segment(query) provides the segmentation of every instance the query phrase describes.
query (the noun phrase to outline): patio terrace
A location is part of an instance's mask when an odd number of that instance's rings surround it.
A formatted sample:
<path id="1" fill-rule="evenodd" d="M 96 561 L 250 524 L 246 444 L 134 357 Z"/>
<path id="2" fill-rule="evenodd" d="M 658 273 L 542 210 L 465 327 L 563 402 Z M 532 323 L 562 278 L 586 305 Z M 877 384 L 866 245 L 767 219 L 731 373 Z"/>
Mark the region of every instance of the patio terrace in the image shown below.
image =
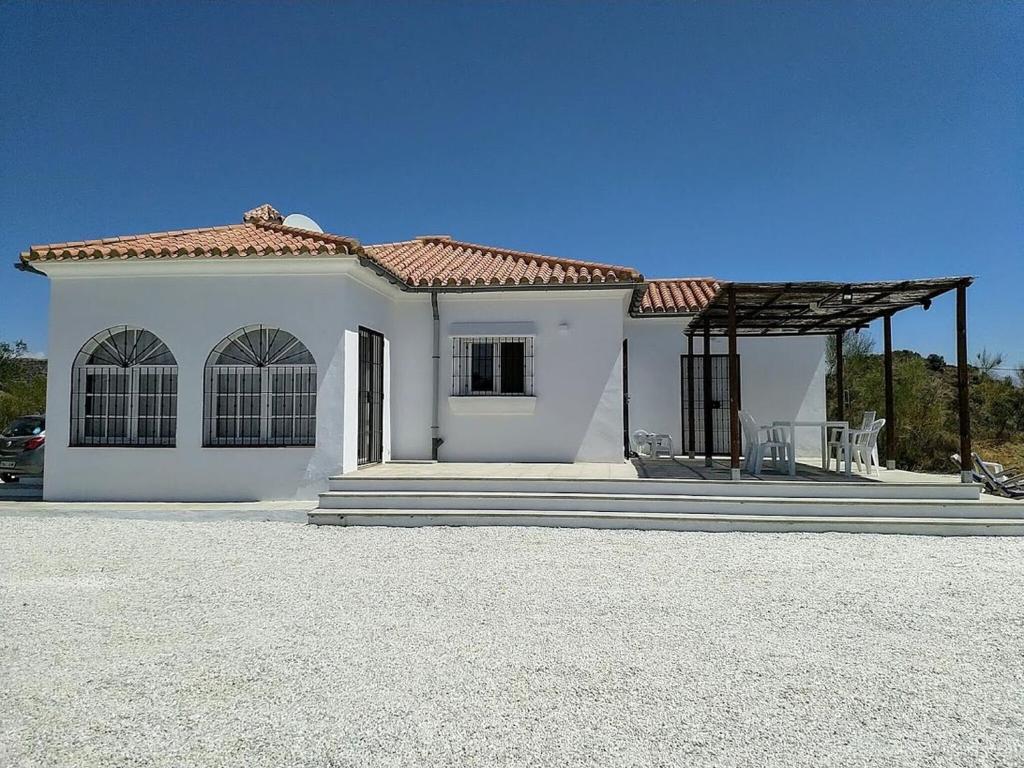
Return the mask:
<path id="1" fill-rule="evenodd" d="M 730 482 L 730 466 L 728 457 L 716 457 L 711 467 L 705 466 L 704 458 L 690 459 L 682 455 L 670 458 L 638 458 L 617 463 L 575 463 L 407 462 L 399 461 L 365 467 L 346 477 L 372 478 L 465 479 L 550 479 L 588 481 L 593 480 L 688 480 L 720 482 Z M 795 477 L 768 469 L 758 476 L 743 471 L 741 480 L 769 482 L 849 483 L 958 484 L 960 476 L 895 470 L 880 469 L 878 477 L 823 470 L 817 458 L 798 459 Z"/>

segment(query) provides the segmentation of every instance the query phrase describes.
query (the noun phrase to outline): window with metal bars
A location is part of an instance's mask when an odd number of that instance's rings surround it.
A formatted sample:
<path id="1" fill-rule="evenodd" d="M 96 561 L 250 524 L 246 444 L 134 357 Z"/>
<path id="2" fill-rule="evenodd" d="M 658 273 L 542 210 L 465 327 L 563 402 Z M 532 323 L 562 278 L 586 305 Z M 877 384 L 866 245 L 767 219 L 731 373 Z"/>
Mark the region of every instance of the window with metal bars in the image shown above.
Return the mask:
<path id="1" fill-rule="evenodd" d="M 211 353 L 207 361 L 204 378 L 204 445 L 208 447 L 254 447 L 315 445 L 317 379 L 315 362 L 308 350 L 296 337 L 286 331 L 257 325 L 240 329 L 220 342 Z"/>
<path id="2" fill-rule="evenodd" d="M 534 396 L 534 375 L 533 337 L 453 337 L 453 366 L 451 395 L 456 396 Z"/>
<path id="3" fill-rule="evenodd" d="M 108 328 L 95 335 L 82 347 L 72 367 L 70 446 L 104 446 L 167 447 L 176 445 L 177 365 L 174 356 L 159 338 L 147 330 L 126 326 Z"/>

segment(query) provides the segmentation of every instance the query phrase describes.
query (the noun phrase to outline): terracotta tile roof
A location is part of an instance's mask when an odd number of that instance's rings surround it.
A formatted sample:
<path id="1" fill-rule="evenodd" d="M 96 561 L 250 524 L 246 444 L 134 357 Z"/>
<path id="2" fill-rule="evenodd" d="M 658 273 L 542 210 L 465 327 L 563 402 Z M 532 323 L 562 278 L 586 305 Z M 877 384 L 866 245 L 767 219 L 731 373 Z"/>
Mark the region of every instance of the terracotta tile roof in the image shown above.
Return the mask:
<path id="1" fill-rule="evenodd" d="M 362 254 L 362 248 L 356 239 L 293 229 L 258 219 L 240 224 L 44 245 L 36 245 L 20 255 L 22 262 L 36 262 L 147 259 L 172 259 L 305 256 L 310 254 L 325 255 Z"/>
<path id="2" fill-rule="evenodd" d="M 268 203 L 245 213 L 241 224 L 33 246 L 20 256 L 23 263 L 40 262 L 150 259 L 236 258 L 303 256 L 359 256 L 393 279 L 410 287 L 620 284 L 632 285 L 642 281 L 642 275 L 633 268 L 557 257 L 457 241 L 446 235 L 423 236 L 412 240 L 363 247 L 353 238 L 307 231 L 283 226 L 281 214 Z"/>
<path id="3" fill-rule="evenodd" d="M 635 283 L 643 278 L 634 268 L 562 258 L 459 241 L 446 236 L 425 236 L 414 240 L 366 246 L 365 251 L 374 262 L 410 286 L 558 285 L 608 283 Z"/>
<path id="4" fill-rule="evenodd" d="M 713 278 L 675 278 L 650 280 L 646 284 L 645 290 L 632 307 L 632 314 L 643 315 L 695 313 L 706 307 L 719 291 L 721 287 L 720 282 Z"/>

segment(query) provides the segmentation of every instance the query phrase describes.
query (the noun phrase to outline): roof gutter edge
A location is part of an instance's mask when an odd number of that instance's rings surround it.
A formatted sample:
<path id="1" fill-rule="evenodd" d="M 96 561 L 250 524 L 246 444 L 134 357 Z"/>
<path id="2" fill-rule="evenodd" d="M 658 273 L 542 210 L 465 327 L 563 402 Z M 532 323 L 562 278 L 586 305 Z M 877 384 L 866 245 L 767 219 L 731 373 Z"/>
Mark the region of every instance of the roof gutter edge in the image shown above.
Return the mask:
<path id="1" fill-rule="evenodd" d="M 701 314 L 702 310 L 675 311 L 673 312 L 637 312 L 630 310 L 630 316 L 638 319 L 649 318 L 692 318 Z"/>
<path id="2" fill-rule="evenodd" d="M 46 273 L 34 267 L 27 261 L 21 258 L 13 264 L 14 269 L 22 272 L 34 274 L 46 277 Z"/>

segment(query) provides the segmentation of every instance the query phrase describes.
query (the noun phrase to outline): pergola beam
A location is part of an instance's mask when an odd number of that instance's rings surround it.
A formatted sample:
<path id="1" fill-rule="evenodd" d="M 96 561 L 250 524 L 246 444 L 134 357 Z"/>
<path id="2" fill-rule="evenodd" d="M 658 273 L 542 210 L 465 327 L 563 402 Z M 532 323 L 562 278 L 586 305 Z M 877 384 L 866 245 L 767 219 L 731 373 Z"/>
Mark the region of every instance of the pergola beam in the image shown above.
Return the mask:
<path id="1" fill-rule="evenodd" d="M 965 280 L 956 288 L 956 328 L 959 434 L 961 470 L 961 482 L 973 482 L 973 461 L 970 428 L 969 387 L 968 362 L 966 300 L 966 291 L 969 283 Z"/>
<path id="2" fill-rule="evenodd" d="M 694 370 L 694 338 L 692 333 L 688 335 L 687 378 L 687 392 L 688 404 L 687 413 L 688 456 L 692 461 L 695 457 L 695 444 L 696 440 L 695 419 L 695 393 Z"/>
<path id="3" fill-rule="evenodd" d="M 740 463 L 739 376 L 739 364 L 737 344 L 736 321 L 736 303 L 735 286 L 731 284 L 728 288 L 729 327 L 728 342 L 730 421 L 730 477 L 734 480 L 740 480 Z"/>
<path id="4" fill-rule="evenodd" d="M 891 470 L 895 469 L 896 444 L 896 430 L 894 396 L 891 315 L 885 315 L 884 320 L 884 396 L 886 420 L 885 428 L 886 434 L 886 468 Z"/>
<path id="5" fill-rule="evenodd" d="M 843 346 L 845 334 L 844 329 L 836 332 L 835 349 L 835 380 L 837 396 L 837 418 L 840 422 L 845 420 L 844 375 L 844 353 Z"/>
<path id="6" fill-rule="evenodd" d="M 780 291 L 760 306 L 744 316 L 744 320 L 747 321 L 758 316 L 760 314 L 772 307 L 785 295 L 785 291 Z"/>
<path id="7" fill-rule="evenodd" d="M 851 304 L 847 310 L 833 315 L 826 319 L 830 322 L 847 317 L 858 317 L 866 314 L 861 311 L 864 307 L 870 307 L 877 311 L 879 308 L 878 303 L 901 290 L 905 290 L 906 282 L 900 284 L 901 288 L 893 288 L 889 290 L 881 291 L 875 296 L 857 304 Z M 804 334 L 815 327 L 811 326 L 803 331 Z M 825 321 L 823 321 L 817 325 L 822 325 Z"/>
<path id="8" fill-rule="evenodd" d="M 703 390 L 703 400 L 705 455 L 705 467 L 713 467 L 713 440 L 712 417 L 712 381 L 711 358 L 711 343 L 710 324 L 705 323 L 704 328 L 702 357 Z"/>

